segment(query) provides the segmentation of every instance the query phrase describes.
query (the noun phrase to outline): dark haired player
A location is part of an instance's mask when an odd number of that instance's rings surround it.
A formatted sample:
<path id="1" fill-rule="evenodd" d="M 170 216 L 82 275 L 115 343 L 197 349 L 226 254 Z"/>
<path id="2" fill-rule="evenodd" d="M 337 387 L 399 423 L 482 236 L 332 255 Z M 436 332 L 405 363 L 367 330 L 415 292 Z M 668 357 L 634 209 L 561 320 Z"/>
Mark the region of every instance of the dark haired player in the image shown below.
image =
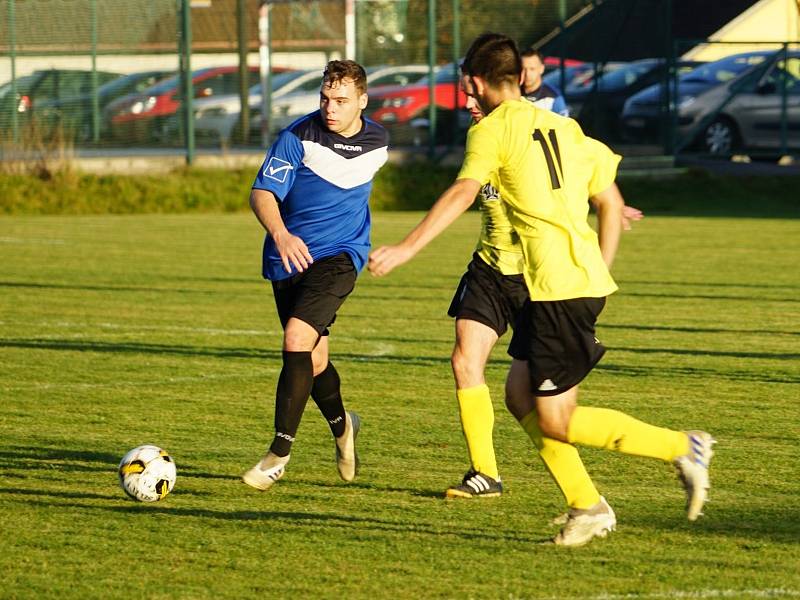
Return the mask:
<path id="1" fill-rule="evenodd" d="M 540 108 L 550 110 L 564 116 L 569 116 L 569 110 L 563 97 L 559 91 L 541 80 L 545 70 L 542 54 L 537 50 L 530 48 L 521 53 L 522 72 L 521 95 Z"/>
<path id="2" fill-rule="evenodd" d="M 370 244 L 370 213 L 368 203 L 373 176 L 387 160 L 387 132 L 379 125 L 361 115 L 367 103 L 365 70 L 359 64 L 349 60 L 329 62 L 323 74 L 320 95 L 320 110 L 299 119 L 282 131 L 268 152 L 250 194 L 250 206 L 267 233 L 263 249 L 263 277 L 271 281 L 279 318 L 284 329 L 282 369 L 277 383 L 274 438 L 265 456 L 242 476 L 244 483 L 264 491 L 283 476 L 308 397 L 312 396 L 329 425 L 335 440 L 337 467 L 342 480 L 353 481 L 359 464 L 354 442 L 361 426 L 357 413 L 344 411 L 338 373 L 329 359 L 329 327 L 333 324 L 338 309 L 353 290 L 357 275 L 366 263 Z"/>
<path id="3" fill-rule="evenodd" d="M 577 406 L 577 387 L 606 351 L 595 335 L 595 323 L 608 295 L 618 289 L 609 272 L 619 240 L 622 211 L 621 197 L 599 213 L 600 240 L 588 223 L 586 199 L 592 186 L 601 182 L 617 159 L 606 146 L 585 136 L 576 122 L 537 108 L 521 99 L 519 84 L 522 63 L 514 41 L 500 34 L 483 34 L 473 42 L 462 65 L 468 79 L 465 92 L 478 103 L 486 117 L 469 130 L 463 166 L 455 182 L 445 191 L 422 222 L 397 246 L 377 249 L 370 258 L 371 272 L 380 275 L 407 261 L 470 206 L 483 183 L 496 175 L 512 226 L 519 236 L 525 262 L 524 277 L 530 295 L 518 317 L 509 350 L 513 360 L 506 385 L 506 403 L 534 443 L 570 507 L 565 525 L 553 542 L 567 546 L 582 545 L 615 529 L 616 514 L 594 486 L 573 444 L 581 444 L 673 462 L 686 491 L 688 520 L 695 520 L 701 512 L 710 486 L 708 467 L 713 454 L 713 437 L 702 431 L 679 432 L 646 424 L 616 410 Z"/>
<path id="4" fill-rule="evenodd" d="M 447 489 L 447 498 L 483 498 L 500 496 L 503 490 L 496 461 L 493 443 L 494 413 L 489 389 L 485 380 L 485 368 L 493 347 L 515 320 L 528 295 L 523 275 L 525 265 L 519 238 L 512 226 L 500 196 L 498 178 L 494 176 L 482 187 L 478 196 L 481 215 L 481 231 L 474 255 L 456 290 L 448 312 L 455 320 L 455 343 L 451 359 L 461 424 L 470 460 L 470 467 L 460 483 Z M 591 202 L 601 213 L 609 202 L 615 202 L 620 191 L 606 180 L 589 190 Z M 630 221 L 642 219 L 642 213 L 636 208 L 623 206 L 623 227 L 630 230 Z M 466 106 L 475 124 L 485 116 L 474 98 L 468 96 Z M 463 75 L 461 86 L 469 85 Z M 614 171 L 608 175 L 613 180 Z"/>

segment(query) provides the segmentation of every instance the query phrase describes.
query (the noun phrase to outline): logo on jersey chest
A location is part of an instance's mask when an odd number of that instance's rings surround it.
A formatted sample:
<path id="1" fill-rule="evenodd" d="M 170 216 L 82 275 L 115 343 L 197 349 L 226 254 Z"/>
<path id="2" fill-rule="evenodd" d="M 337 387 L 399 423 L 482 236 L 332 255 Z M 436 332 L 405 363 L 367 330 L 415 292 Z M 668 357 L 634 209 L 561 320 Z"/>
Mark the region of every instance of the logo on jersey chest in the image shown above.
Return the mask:
<path id="1" fill-rule="evenodd" d="M 350 151 L 357 152 L 362 152 L 362 145 L 353 145 L 338 143 L 334 143 L 334 148 L 340 150 Z"/>

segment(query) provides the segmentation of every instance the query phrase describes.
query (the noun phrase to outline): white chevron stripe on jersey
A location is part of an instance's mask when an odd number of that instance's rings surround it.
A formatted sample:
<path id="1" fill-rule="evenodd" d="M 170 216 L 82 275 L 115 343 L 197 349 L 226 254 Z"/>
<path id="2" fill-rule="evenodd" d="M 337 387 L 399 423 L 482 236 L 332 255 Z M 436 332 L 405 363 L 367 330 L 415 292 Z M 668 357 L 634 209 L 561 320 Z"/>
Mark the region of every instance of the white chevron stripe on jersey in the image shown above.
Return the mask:
<path id="1" fill-rule="evenodd" d="M 386 147 L 381 147 L 349 159 L 339 155 L 331 149 L 309 140 L 303 140 L 302 144 L 304 148 L 303 164 L 317 175 L 332 184 L 344 189 L 351 189 L 370 182 L 375 174 L 388 159 L 388 152 Z"/>

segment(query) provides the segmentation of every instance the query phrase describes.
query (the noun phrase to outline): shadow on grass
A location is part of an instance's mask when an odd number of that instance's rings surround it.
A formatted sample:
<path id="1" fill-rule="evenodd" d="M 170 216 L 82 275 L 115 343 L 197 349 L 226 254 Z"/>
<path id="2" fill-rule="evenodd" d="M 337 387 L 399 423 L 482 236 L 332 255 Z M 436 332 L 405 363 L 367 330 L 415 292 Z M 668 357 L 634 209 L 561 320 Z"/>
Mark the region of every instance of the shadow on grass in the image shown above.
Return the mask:
<path id="1" fill-rule="evenodd" d="M 100 513 L 133 514 L 139 515 L 143 512 L 183 518 L 193 518 L 243 522 L 252 521 L 279 522 L 281 530 L 286 531 L 290 526 L 307 527 L 316 532 L 321 526 L 341 528 L 347 531 L 349 535 L 361 531 L 375 531 L 401 534 L 429 535 L 436 538 L 450 536 L 476 542 L 475 528 L 443 525 L 439 527 L 420 521 L 416 518 L 401 522 L 349 513 L 336 514 L 332 513 L 268 510 L 237 510 L 229 511 L 199 508 L 185 508 L 166 503 L 136 503 L 117 496 L 113 497 L 115 504 L 91 504 L 38 500 L 29 496 L 61 498 L 63 494 L 59 492 L 25 490 L 27 505 L 40 506 L 46 508 L 72 508 Z M 539 543 L 545 540 L 514 532 L 502 535 L 482 530 L 478 540 L 521 543 Z M 0 495 L 7 494 L 14 495 L 18 490 L 0 489 Z M 93 496 L 76 494 L 76 498 Z M 100 496 L 104 501 L 108 498 Z"/>
<path id="2" fill-rule="evenodd" d="M 0 288 L 4 287 L 9 288 L 22 288 L 68 290 L 111 292 L 131 292 L 160 293 L 169 292 L 183 294 L 223 294 L 228 295 L 233 294 L 235 290 L 224 288 L 214 290 L 204 289 L 194 289 L 167 287 L 143 286 L 95 285 L 84 285 L 53 283 L 47 283 L 16 281 L 0 281 Z M 241 293 L 240 289 L 234 293 Z M 253 286 L 255 292 L 257 286 Z"/>
<path id="3" fill-rule="evenodd" d="M 267 350 L 256 348 L 241 348 L 207 347 L 131 342 L 111 342 L 80 340 L 50 339 L 34 338 L 32 339 L 10 339 L 0 340 L 0 347 L 65 351 L 174 355 L 189 356 L 203 356 L 221 358 L 267 359 L 281 361 L 282 357 L 280 350 Z M 375 355 L 336 352 L 334 356 L 340 360 L 381 363 L 396 363 L 419 366 L 450 364 L 450 356 L 428 357 L 423 356 Z"/>
<path id="4" fill-rule="evenodd" d="M 702 334 L 713 333 L 747 335 L 773 335 L 800 336 L 800 331 L 769 330 L 747 329 L 720 328 L 706 327 L 690 327 L 686 326 L 682 327 L 665 326 L 645 325 L 617 324 L 599 323 L 598 329 L 614 329 L 640 331 L 660 331 Z"/>

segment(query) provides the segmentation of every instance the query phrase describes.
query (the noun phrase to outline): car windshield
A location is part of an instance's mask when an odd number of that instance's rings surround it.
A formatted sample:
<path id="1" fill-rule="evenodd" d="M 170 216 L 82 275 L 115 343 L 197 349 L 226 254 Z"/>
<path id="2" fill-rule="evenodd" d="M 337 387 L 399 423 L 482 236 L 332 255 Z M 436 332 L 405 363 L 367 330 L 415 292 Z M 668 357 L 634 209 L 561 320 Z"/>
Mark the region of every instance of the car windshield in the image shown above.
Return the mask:
<path id="1" fill-rule="evenodd" d="M 727 82 L 749 68 L 762 62 L 767 58 L 767 54 L 758 54 L 756 55 L 739 55 L 733 56 L 711 63 L 705 64 L 693 70 L 682 77 L 680 81 L 687 82 L 710 83 L 712 84 Z"/>
<path id="2" fill-rule="evenodd" d="M 150 77 L 155 77 L 160 78 L 167 75 L 167 73 L 155 72 L 150 72 L 148 73 L 135 73 L 117 78 L 103 85 L 98 88 L 98 94 L 102 95 L 107 94 L 112 94 L 124 88 L 132 82 L 140 79 L 146 79 Z"/>
<path id="3" fill-rule="evenodd" d="M 646 74 L 652 71 L 658 63 L 652 62 L 641 62 L 633 63 L 605 73 L 597 79 L 597 88 L 606 91 L 614 91 L 623 89 L 633 84 Z M 585 87 L 581 85 L 579 89 Z"/>
<path id="4" fill-rule="evenodd" d="M 304 75 L 307 71 L 301 70 L 294 70 L 271 75 L 271 84 L 273 93 L 279 90 L 293 81 Z M 251 94 L 261 94 L 261 84 L 260 82 L 251 87 L 248 92 Z"/>
<path id="5" fill-rule="evenodd" d="M 33 74 L 16 79 L 16 89 L 18 93 L 25 93 L 30 85 L 36 82 L 38 76 L 37 74 Z M 4 97 L 11 92 L 12 85 L 11 81 L 9 81 L 0 86 L 0 98 Z"/>
<path id="6" fill-rule="evenodd" d="M 456 72 L 455 72 L 453 63 L 450 63 L 437 67 L 434 76 L 434 83 L 452 83 L 458 80 Z M 428 84 L 429 80 L 429 76 L 426 75 L 416 81 L 415 85 L 419 85 Z"/>
<path id="7" fill-rule="evenodd" d="M 159 95 L 170 91 L 177 87 L 180 78 L 179 74 L 174 76 L 170 77 L 149 88 L 142 93 L 149 95 Z M 193 80 L 211 70 L 210 68 L 206 68 L 193 71 Z"/>

